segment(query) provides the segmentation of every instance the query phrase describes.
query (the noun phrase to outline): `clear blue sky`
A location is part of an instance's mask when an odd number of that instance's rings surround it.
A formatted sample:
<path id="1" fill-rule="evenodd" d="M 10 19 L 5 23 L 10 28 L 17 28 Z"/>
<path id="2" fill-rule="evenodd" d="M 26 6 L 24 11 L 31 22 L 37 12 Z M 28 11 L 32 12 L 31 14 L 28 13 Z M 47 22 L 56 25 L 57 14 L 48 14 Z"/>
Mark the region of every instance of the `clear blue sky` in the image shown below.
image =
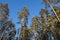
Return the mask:
<path id="1" fill-rule="evenodd" d="M 42 0 L 0 0 L 0 2 L 4 3 L 8 3 L 9 11 L 9 18 L 11 18 L 15 24 L 17 29 L 18 28 L 19 28 L 20 25 L 18 24 L 17 23 L 19 19 L 18 18 L 17 12 L 21 11 L 21 9 L 24 5 L 25 6 L 29 9 L 30 16 L 29 17 L 28 23 L 28 26 L 30 26 L 32 17 L 38 15 L 39 15 L 39 13 L 40 9 L 44 7 L 43 3 L 42 5 Z"/>

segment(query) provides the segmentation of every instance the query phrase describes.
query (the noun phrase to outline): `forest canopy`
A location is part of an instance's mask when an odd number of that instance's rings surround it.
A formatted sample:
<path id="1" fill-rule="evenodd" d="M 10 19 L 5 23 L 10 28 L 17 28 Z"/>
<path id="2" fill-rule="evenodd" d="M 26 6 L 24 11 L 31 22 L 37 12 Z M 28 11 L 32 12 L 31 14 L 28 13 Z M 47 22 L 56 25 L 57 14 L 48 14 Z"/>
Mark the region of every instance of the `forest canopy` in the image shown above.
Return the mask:
<path id="1" fill-rule="evenodd" d="M 60 3 L 60 0 L 42 0 L 44 4 L 47 4 L 45 5 L 45 8 L 42 8 L 39 10 L 39 15 L 38 16 L 37 15 L 32 17 L 31 24 L 30 24 L 30 28 L 28 27 L 28 23 L 29 22 L 28 19 L 30 15 L 29 10 L 27 6 L 23 6 L 20 11 L 17 12 L 18 18 L 20 20 L 18 22 L 19 23 L 19 27 L 18 30 L 16 29 L 14 22 L 9 18 L 9 7 L 8 7 L 8 3 L 0 3 L 0 40 L 60 40 L 60 5 L 57 5 L 58 3 Z M 57 6 L 56 5 L 57 5 Z M 47 7 L 47 8 L 46 8 Z M 50 8 L 50 9 L 49 9 Z"/>

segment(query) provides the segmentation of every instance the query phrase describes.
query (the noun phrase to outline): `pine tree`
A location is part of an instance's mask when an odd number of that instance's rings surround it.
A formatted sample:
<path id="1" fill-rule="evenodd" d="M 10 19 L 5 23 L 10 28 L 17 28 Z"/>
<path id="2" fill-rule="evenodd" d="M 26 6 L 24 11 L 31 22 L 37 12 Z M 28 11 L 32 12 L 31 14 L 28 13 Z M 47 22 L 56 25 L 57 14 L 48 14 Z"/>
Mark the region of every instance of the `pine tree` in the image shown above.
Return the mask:
<path id="1" fill-rule="evenodd" d="M 52 20 L 52 24 L 53 24 L 54 28 L 52 29 L 53 32 L 55 37 L 55 40 L 60 40 L 59 37 L 57 35 L 59 33 L 59 30 L 57 28 L 58 28 L 57 26 L 54 25 L 60 24 L 60 18 L 59 18 L 59 10 L 60 9 L 59 6 L 55 6 L 55 4 L 60 3 L 60 0 L 43 0 L 45 3 L 48 4 L 52 11 L 52 13 L 54 13 L 53 17 L 54 19 Z M 57 23 L 57 24 L 54 23 Z M 54 16 L 55 15 L 55 16 Z M 54 20 L 54 21 L 53 20 Z M 53 31 L 54 30 L 54 31 Z M 58 38 L 57 37 L 58 37 Z"/>
<path id="2" fill-rule="evenodd" d="M 6 3 L 0 3 L 0 40 L 13 40 L 16 33 L 16 30 L 14 25 L 12 21 L 13 20 L 8 20 L 8 15 L 9 17 L 8 12 L 9 14 L 8 4 Z"/>
<path id="3" fill-rule="evenodd" d="M 21 26 L 21 29 L 19 29 L 19 40 L 30 40 L 29 35 L 29 30 L 27 26 L 28 20 L 28 15 L 29 15 L 27 7 L 23 7 L 21 12 L 17 12 L 19 13 L 19 17 Z"/>

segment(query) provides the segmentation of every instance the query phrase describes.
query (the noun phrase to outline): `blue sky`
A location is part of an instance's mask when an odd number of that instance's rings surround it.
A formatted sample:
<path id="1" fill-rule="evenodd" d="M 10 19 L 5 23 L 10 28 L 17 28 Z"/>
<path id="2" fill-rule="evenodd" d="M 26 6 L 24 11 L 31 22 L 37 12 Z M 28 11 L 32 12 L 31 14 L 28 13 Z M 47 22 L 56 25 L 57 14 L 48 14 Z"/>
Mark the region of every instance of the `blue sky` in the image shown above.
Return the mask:
<path id="1" fill-rule="evenodd" d="M 28 20 L 29 18 L 28 22 L 28 26 L 30 26 L 32 17 L 35 16 L 39 15 L 39 13 L 40 9 L 44 7 L 43 3 L 42 5 L 42 0 L 0 0 L 1 3 L 8 3 L 9 13 L 9 18 L 12 19 L 15 25 L 16 29 L 18 29 L 20 25 L 18 24 L 17 23 L 19 19 L 18 20 L 18 16 L 17 12 L 21 11 L 21 9 L 24 5 L 25 6 L 29 9 L 29 13 L 30 13 Z"/>

